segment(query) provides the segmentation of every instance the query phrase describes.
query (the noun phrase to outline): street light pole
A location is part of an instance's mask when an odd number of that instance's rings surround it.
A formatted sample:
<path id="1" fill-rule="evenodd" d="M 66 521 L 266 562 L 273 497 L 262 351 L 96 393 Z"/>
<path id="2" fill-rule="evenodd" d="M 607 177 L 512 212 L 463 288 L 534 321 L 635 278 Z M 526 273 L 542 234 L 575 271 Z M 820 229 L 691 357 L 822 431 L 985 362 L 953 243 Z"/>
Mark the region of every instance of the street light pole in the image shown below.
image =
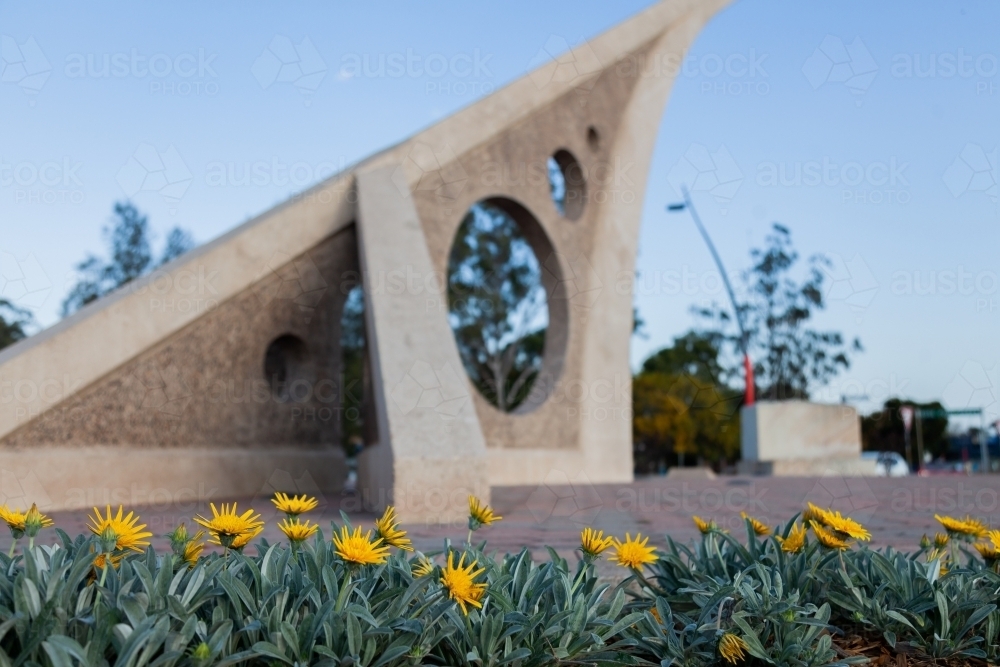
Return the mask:
<path id="1" fill-rule="evenodd" d="M 755 401 L 755 388 L 753 368 L 748 349 L 749 340 L 743 318 L 743 313 L 737 304 L 734 292 L 721 259 L 714 245 L 695 208 L 687 187 L 682 184 L 681 189 L 684 201 L 680 203 L 670 204 L 667 208 L 668 212 L 688 211 L 705 242 L 717 266 L 728 294 L 740 333 L 740 347 L 743 354 L 743 359 L 745 374 L 745 405 L 753 405 Z"/>

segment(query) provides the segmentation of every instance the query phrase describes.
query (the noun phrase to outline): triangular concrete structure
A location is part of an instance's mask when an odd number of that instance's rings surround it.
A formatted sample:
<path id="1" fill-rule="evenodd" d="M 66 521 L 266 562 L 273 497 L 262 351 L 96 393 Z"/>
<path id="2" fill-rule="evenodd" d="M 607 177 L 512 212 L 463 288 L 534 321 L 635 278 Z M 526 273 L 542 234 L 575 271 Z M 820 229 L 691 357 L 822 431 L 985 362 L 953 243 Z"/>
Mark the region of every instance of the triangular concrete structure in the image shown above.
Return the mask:
<path id="1" fill-rule="evenodd" d="M 365 291 L 374 424 L 361 464 L 359 485 L 365 504 L 375 508 L 394 502 L 406 521 L 462 521 L 469 492 L 488 498 L 489 486 L 523 484 L 545 489 L 552 479 L 573 479 L 578 486 L 632 479 L 629 348 L 633 295 L 617 288 L 634 267 L 647 172 L 664 105 L 689 43 L 726 0 L 664 0 L 602 35 L 571 49 L 495 93 L 387 150 L 380 152 L 165 267 L 0 354 L 0 501 L 40 503 L 50 509 L 110 503 L 156 504 L 265 495 L 276 489 L 336 494 L 346 471 L 339 439 L 340 318 L 347 292 L 361 281 Z M 441 284 L 454 235 L 469 206 L 486 199 L 504 208 L 521 224 L 542 266 L 550 311 L 542 374 L 527 404 L 513 413 L 501 413 L 479 396 L 466 377 L 448 324 Z M 551 201 L 545 165 L 550 155 L 583 176 L 562 213 Z M 272 344 L 288 382 L 279 396 L 264 377 L 265 353 Z"/>

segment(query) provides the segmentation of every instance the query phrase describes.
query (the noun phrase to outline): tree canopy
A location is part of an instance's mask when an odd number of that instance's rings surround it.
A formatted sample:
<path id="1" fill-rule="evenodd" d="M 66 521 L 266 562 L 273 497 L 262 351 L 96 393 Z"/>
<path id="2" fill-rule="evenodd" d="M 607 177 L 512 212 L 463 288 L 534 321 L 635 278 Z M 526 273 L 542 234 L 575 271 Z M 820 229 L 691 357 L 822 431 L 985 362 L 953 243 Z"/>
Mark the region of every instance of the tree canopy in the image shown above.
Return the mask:
<path id="1" fill-rule="evenodd" d="M 75 267 L 81 275 L 62 303 L 62 316 L 67 316 L 99 298 L 173 260 L 194 247 L 193 239 L 188 232 L 176 227 L 168 233 L 165 245 L 159 259 L 155 259 L 152 250 L 147 216 L 143 215 L 130 201 L 115 203 L 113 225 L 105 228 L 104 233 L 107 239 L 110 258 L 106 260 L 90 254 Z"/>
<path id="2" fill-rule="evenodd" d="M 737 459 L 739 452 L 739 422 L 738 411 L 742 398 L 741 394 L 721 381 L 722 372 L 717 337 L 693 331 L 674 339 L 673 345 L 662 349 L 646 359 L 640 372 L 633 380 L 633 449 L 635 469 L 641 473 L 657 473 L 669 466 L 697 461 L 721 466 Z"/>
<path id="3" fill-rule="evenodd" d="M 763 248 L 751 249 L 752 266 L 742 273 L 743 297 L 737 296 L 737 308 L 745 322 L 746 345 L 753 363 L 758 398 L 774 400 L 808 398 L 811 387 L 824 384 L 850 366 L 850 354 L 863 350 L 857 337 L 848 344 L 840 332 L 815 330 L 808 325 L 815 312 L 825 309 L 824 289 L 825 277 L 823 268 L 830 264 L 829 259 L 819 253 L 808 258 L 804 279 L 795 276 L 799 255 L 793 247 L 790 229 L 775 222 Z M 721 341 L 730 351 L 723 362 L 729 381 L 742 375 L 742 336 L 734 329 L 730 308 L 713 305 L 707 308 L 695 308 L 694 312 L 707 323 L 706 332 Z"/>
<path id="4" fill-rule="evenodd" d="M 34 322 L 32 313 L 28 310 L 17 306 L 9 300 L 0 298 L 0 350 L 28 336 L 26 329 Z"/>
<path id="5" fill-rule="evenodd" d="M 512 411 L 525 400 L 541 368 L 547 325 L 547 297 L 541 281 L 541 269 L 532 249 L 517 223 L 506 211 L 494 205 L 481 203 L 474 205 L 461 224 L 449 257 L 447 291 L 450 321 L 464 366 L 473 383 L 487 400 L 504 412 Z"/>

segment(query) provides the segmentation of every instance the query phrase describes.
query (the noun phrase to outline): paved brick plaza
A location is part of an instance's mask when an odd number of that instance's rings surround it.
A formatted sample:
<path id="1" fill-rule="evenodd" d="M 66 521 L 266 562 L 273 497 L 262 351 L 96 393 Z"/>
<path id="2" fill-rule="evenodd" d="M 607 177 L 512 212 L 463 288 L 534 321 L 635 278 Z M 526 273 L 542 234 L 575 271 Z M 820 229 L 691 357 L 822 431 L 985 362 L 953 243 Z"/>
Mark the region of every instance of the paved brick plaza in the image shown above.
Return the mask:
<path id="1" fill-rule="evenodd" d="M 808 500 L 840 510 L 863 522 L 873 533 L 872 545 L 913 549 L 923 534 L 939 530 L 933 514 L 972 514 L 1000 527 L 1000 476 L 943 476 L 896 479 L 878 478 L 774 478 L 722 477 L 712 480 L 678 481 L 660 477 L 641 479 L 630 485 L 560 485 L 495 489 L 492 503 L 504 520 L 478 533 L 500 552 L 517 550 L 523 545 L 535 548 L 548 544 L 569 558 L 576 546 L 580 528 L 589 525 L 620 535 L 639 531 L 652 536 L 651 542 L 663 546 L 666 534 L 685 542 L 698 536 L 689 518 L 693 514 L 712 519 L 740 534 L 743 526 L 738 514 L 744 510 L 773 525 L 789 518 Z M 176 506 L 139 508 L 143 520 L 157 536 L 156 546 L 165 547 L 164 533 L 199 512 L 207 512 L 207 502 L 190 502 Z M 355 496 L 324 497 L 325 505 L 309 516 L 329 535 L 329 520 L 339 520 L 339 509 L 348 511 L 355 522 L 370 526 L 372 515 L 356 511 L 358 500 Z M 466 536 L 466 526 L 412 526 L 407 526 L 418 549 L 439 550 L 445 537 L 461 542 Z M 56 524 L 72 535 L 85 530 L 87 512 L 54 512 Z M 275 513 L 264 495 L 252 500 L 252 505 L 269 521 L 265 535 L 271 541 L 282 538 L 274 524 Z M 0 547 L 7 549 L 11 537 L 3 531 Z M 251 507 L 251 498 L 243 500 L 239 506 Z"/>

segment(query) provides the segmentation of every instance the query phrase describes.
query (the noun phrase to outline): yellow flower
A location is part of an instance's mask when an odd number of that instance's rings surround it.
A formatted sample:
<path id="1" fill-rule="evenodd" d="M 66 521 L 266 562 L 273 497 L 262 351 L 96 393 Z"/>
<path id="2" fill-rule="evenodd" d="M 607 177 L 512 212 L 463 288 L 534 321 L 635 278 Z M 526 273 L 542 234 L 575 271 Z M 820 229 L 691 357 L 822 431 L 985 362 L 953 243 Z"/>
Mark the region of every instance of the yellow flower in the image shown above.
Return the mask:
<path id="1" fill-rule="evenodd" d="M 405 551 L 413 551 L 412 544 L 405 531 L 399 529 L 397 517 L 393 506 L 388 506 L 381 518 L 377 519 L 375 523 L 376 530 L 378 534 L 387 545 L 395 547 Z"/>
<path id="2" fill-rule="evenodd" d="M 277 492 L 271 501 L 279 511 L 285 513 L 290 518 L 315 509 L 318 505 L 318 499 L 304 495 L 298 496 L 290 496 L 281 492 Z"/>
<path id="3" fill-rule="evenodd" d="M 706 521 L 696 515 L 692 515 L 692 519 L 699 531 L 703 534 L 707 534 L 713 532 L 728 532 L 726 531 L 720 530 L 718 526 L 714 520 L 710 520 Z"/>
<path id="4" fill-rule="evenodd" d="M 742 638 L 735 634 L 726 632 L 720 639 L 718 646 L 721 657 L 726 661 L 732 664 L 739 662 L 745 658 L 746 654 L 749 649 L 746 643 Z"/>
<path id="5" fill-rule="evenodd" d="M 992 564 L 1000 559 L 1000 550 L 991 542 L 978 542 L 973 545 L 987 563 Z"/>
<path id="6" fill-rule="evenodd" d="M 204 531 L 198 531 L 192 539 L 185 544 L 183 554 L 183 559 L 191 568 L 195 567 L 206 544 L 201 540 L 205 535 Z"/>
<path id="7" fill-rule="evenodd" d="M 949 535 L 962 535 L 974 538 L 980 538 L 987 534 L 988 530 L 988 526 L 983 522 L 968 515 L 963 519 L 958 519 L 953 517 L 937 515 L 937 513 L 934 518 L 939 521 L 946 530 Z"/>
<path id="8" fill-rule="evenodd" d="M 484 572 L 486 568 L 474 569 L 478 561 L 474 561 L 467 566 L 463 567 L 465 555 L 463 552 L 457 565 L 453 562 L 454 552 L 449 552 L 447 567 L 443 570 L 440 582 L 448 592 L 449 597 L 458 603 L 462 610 L 463 614 L 468 614 L 467 604 L 479 608 L 483 607 L 481 602 L 487 587 L 485 583 L 476 583 L 475 578 Z"/>
<path id="9" fill-rule="evenodd" d="M 12 510 L 5 504 L 0 506 L 0 519 L 6 523 L 15 539 L 19 538 L 23 535 L 25 528 L 25 513 L 19 510 Z"/>
<path id="10" fill-rule="evenodd" d="M 264 528 L 263 523 L 255 528 L 240 534 L 235 537 L 227 548 L 236 551 L 240 551 L 244 548 L 256 537 L 262 532 Z M 225 546 L 219 536 L 213 534 L 210 538 L 209 542 L 216 545 Z"/>
<path id="11" fill-rule="evenodd" d="M 798 553 L 805 547 L 807 530 L 804 525 L 796 524 L 791 528 L 787 538 L 775 536 L 781 545 L 782 551 L 789 553 Z"/>
<path id="12" fill-rule="evenodd" d="M 425 556 L 421 555 L 417 560 L 416 564 L 411 566 L 411 574 L 417 578 L 427 576 L 433 573 L 435 566 L 431 560 Z"/>
<path id="13" fill-rule="evenodd" d="M 346 526 L 342 526 L 339 535 L 336 531 L 333 536 L 333 542 L 335 546 L 335 552 L 346 562 L 358 565 L 377 564 L 384 564 L 388 558 L 389 546 L 380 546 L 383 542 L 382 538 L 377 538 L 372 542 L 372 530 L 363 535 L 359 526 L 351 534 Z"/>
<path id="14" fill-rule="evenodd" d="M 103 516 L 95 506 L 93 516 L 88 517 L 91 523 L 88 527 L 92 533 L 103 539 L 114 540 L 113 550 L 131 550 L 141 553 L 149 543 L 145 538 L 151 537 L 153 533 L 144 531 L 145 524 L 137 524 L 139 516 L 130 511 L 123 519 L 123 508 L 120 504 L 117 514 L 113 515 L 109 504 L 106 508 L 107 517 Z"/>
<path id="15" fill-rule="evenodd" d="M 993 544 L 994 548 L 1000 550 L 1000 530 L 989 530 L 985 535 L 985 538 L 989 540 Z"/>
<path id="16" fill-rule="evenodd" d="M 845 550 L 850 548 L 849 543 L 831 531 L 825 528 L 815 520 L 811 520 L 810 524 L 818 540 L 824 547 L 832 549 Z"/>
<path id="17" fill-rule="evenodd" d="M 37 505 L 33 503 L 31 507 L 25 515 L 24 519 L 25 531 L 31 539 L 37 535 L 38 531 L 43 528 L 53 526 L 52 519 L 44 515 L 37 509 Z"/>
<path id="18" fill-rule="evenodd" d="M 602 531 L 596 531 L 588 527 L 581 532 L 581 549 L 586 556 L 594 557 L 598 557 L 606 550 L 614 545 L 614 538 L 610 536 L 605 537 Z"/>
<path id="19" fill-rule="evenodd" d="M 762 522 L 751 516 L 744 511 L 740 513 L 742 519 L 749 521 L 749 522 L 752 529 L 757 536 L 764 536 L 770 534 L 770 528 Z"/>
<path id="20" fill-rule="evenodd" d="M 291 543 L 298 544 L 314 535 L 318 530 L 318 524 L 310 524 L 308 520 L 301 522 L 297 519 L 289 519 L 287 518 L 283 521 L 278 523 L 278 528 L 284 533 Z"/>
<path id="21" fill-rule="evenodd" d="M 494 514 L 493 510 L 487 505 L 481 503 L 479 499 L 471 495 L 469 497 L 469 529 L 474 531 L 483 526 L 488 526 L 497 521 L 501 520 L 503 517 Z"/>
<path id="22" fill-rule="evenodd" d="M 95 558 L 93 562 L 93 567 L 96 569 L 103 569 L 108 561 L 108 554 L 100 553 Z M 110 554 L 110 562 L 113 568 L 117 568 L 126 555 L 125 553 Z"/>
<path id="23" fill-rule="evenodd" d="M 714 521 L 707 522 L 696 515 L 692 515 L 692 519 L 698 529 L 702 534 L 706 534 L 712 531 L 714 525 Z"/>
<path id="24" fill-rule="evenodd" d="M 638 569 L 644 564 L 656 562 L 655 547 L 646 547 L 649 538 L 642 538 L 641 534 L 637 534 L 634 541 L 627 532 L 624 543 L 616 539 L 614 541 L 616 552 L 609 560 L 616 562 L 619 566 Z"/>
<path id="25" fill-rule="evenodd" d="M 938 549 L 943 549 L 947 545 L 949 541 L 949 537 L 946 533 L 942 533 L 938 532 L 935 536 L 933 542 L 934 546 Z"/>
<path id="26" fill-rule="evenodd" d="M 870 541 L 872 535 L 859 523 L 851 518 L 842 516 L 839 511 L 825 510 L 821 510 L 822 513 L 820 521 L 827 527 L 834 531 L 858 540 Z"/>
<path id="27" fill-rule="evenodd" d="M 826 511 L 820 508 L 811 502 L 807 502 L 807 508 L 802 513 L 802 519 L 805 524 L 815 520 L 817 521 L 821 521 Z"/>
<path id="28" fill-rule="evenodd" d="M 233 503 L 232 508 L 227 504 L 222 504 L 220 512 L 213 503 L 209 503 L 214 517 L 210 520 L 199 515 L 195 517 L 194 521 L 207 529 L 212 534 L 214 543 L 220 544 L 226 548 L 239 549 L 245 545 L 264 528 L 259 514 L 255 514 L 252 508 L 241 514 L 237 514 L 237 504 Z"/>

